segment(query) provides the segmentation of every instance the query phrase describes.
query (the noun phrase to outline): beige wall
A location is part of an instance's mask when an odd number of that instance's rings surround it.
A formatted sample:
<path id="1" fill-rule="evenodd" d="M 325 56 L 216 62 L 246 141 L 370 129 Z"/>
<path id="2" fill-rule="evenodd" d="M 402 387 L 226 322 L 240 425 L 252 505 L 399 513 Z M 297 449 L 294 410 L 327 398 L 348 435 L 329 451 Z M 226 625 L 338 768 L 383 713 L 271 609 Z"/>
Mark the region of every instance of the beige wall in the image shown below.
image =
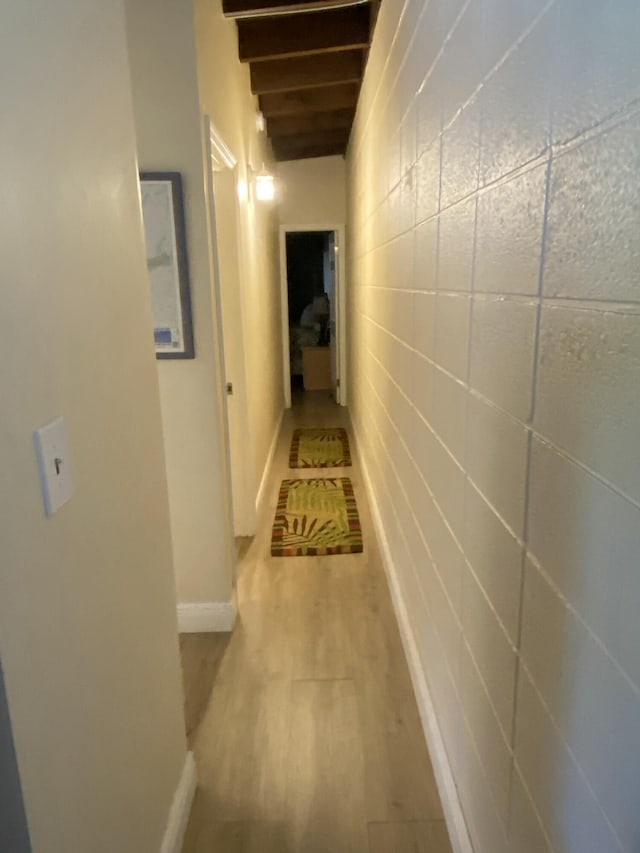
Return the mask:
<path id="1" fill-rule="evenodd" d="M 238 62 L 236 23 L 223 17 L 220 0 L 195 0 L 196 35 L 202 111 L 208 114 L 238 161 L 234 174 L 234 187 L 227 174 L 216 178 L 216 218 L 220 236 L 218 241 L 228 378 L 234 381 L 233 422 L 246 436 L 237 450 L 246 457 L 250 453 L 253 470 L 246 479 L 254 501 L 263 477 L 271 444 L 283 409 L 284 393 L 282 382 L 280 312 L 277 242 L 277 213 L 275 205 L 256 202 L 250 187 L 247 197 L 237 193 L 237 184 L 244 188 L 252 176 L 247 169 L 273 168 L 270 146 L 264 134 L 256 132 L 256 102 L 250 91 L 248 66 Z"/>
<path id="2" fill-rule="evenodd" d="M 637 849 L 640 764 L 639 572 L 640 495 L 638 366 L 640 362 L 638 153 L 640 77 L 637 61 L 638 5 L 620 0 L 604 4 L 442 0 L 384 0 L 374 40 L 349 155 L 350 184 L 352 396 L 354 417 L 417 650 L 417 669 L 426 678 L 476 853 L 595 852 Z"/>
<path id="3" fill-rule="evenodd" d="M 225 377 L 220 373 L 216 307 L 213 292 L 207 205 L 203 172 L 203 132 L 198 90 L 193 5 L 177 0 L 127 0 L 126 10 L 139 165 L 142 171 L 180 171 L 183 179 L 189 269 L 196 358 L 192 360 L 158 361 L 174 562 L 179 602 L 228 601 L 231 597 L 233 561 L 231 518 L 228 503 L 229 486 L 226 456 L 224 399 L 221 392 Z"/>
<path id="4" fill-rule="evenodd" d="M 36 1 L 6 9 L 0 34 L 2 190 L 0 241 L 3 267 L 0 393 L 2 401 L 0 457 L 0 651 L 34 853 L 71 853 L 75 851 L 157 853 L 185 756 L 185 746 L 167 499 L 156 369 L 150 337 L 151 317 L 140 216 L 123 13 L 120 5 L 86 0 L 53 4 Z M 75 496 L 51 519 L 44 517 L 31 431 L 59 414 L 66 418 Z"/>
<path id="5" fill-rule="evenodd" d="M 344 158 L 339 156 L 326 157 L 282 162 L 277 165 L 278 212 L 280 225 L 340 224 L 346 222 L 346 167 Z"/>

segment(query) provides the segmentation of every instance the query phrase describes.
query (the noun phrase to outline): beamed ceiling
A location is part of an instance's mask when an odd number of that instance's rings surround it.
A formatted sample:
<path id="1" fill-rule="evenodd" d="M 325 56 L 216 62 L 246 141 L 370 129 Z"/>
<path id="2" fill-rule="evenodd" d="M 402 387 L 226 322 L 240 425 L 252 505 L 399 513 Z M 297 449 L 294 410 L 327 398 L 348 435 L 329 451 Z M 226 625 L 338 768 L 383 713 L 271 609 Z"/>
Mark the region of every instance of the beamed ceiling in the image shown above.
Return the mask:
<path id="1" fill-rule="evenodd" d="M 229 0 L 223 0 L 224 15 L 237 21 L 239 59 L 249 64 L 252 92 L 258 96 L 260 110 L 266 119 L 266 132 L 271 141 L 275 157 L 278 161 L 345 154 L 380 0 L 351 2 L 347 0 Z"/>

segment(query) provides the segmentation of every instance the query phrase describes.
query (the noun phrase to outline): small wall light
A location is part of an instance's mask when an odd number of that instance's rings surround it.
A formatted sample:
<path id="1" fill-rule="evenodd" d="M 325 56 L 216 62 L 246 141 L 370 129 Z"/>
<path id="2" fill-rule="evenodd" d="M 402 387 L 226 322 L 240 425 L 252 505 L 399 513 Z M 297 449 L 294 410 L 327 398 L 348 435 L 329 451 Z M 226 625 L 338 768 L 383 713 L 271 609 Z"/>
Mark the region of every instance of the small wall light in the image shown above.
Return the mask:
<path id="1" fill-rule="evenodd" d="M 265 170 L 263 170 L 255 174 L 255 191 L 256 199 L 260 201 L 272 201 L 275 197 L 275 187 L 274 176 Z"/>
<path id="2" fill-rule="evenodd" d="M 263 114 L 261 111 L 257 111 L 255 116 L 256 128 L 257 132 L 264 132 L 265 128 L 265 119 Z"/>

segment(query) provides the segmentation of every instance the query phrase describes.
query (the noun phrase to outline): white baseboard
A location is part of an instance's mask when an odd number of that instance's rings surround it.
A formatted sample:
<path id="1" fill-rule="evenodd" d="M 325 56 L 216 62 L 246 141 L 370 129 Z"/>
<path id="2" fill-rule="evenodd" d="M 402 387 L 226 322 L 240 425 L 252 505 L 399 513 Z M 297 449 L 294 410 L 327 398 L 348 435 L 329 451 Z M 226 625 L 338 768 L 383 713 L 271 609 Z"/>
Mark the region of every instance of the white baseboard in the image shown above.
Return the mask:
<path id="1" fill-rule="evenodd" d="M 195 761 L 192 752 L 187 752 L 181 776 L 174 795 L 168 818 L 167 825 L 159 853 L 181 853 L 185 833 L 197 785 L 197 777 Z"/>
<path id="2" fill-rule="evenodd" d="M 235 600 L 223 602 L 207 602 L 179 603 L 177 607 L 178 627 L 179 633 L 220 632 L 229 632 L 233 629 L 236 618 L 236 607 Z"/>
<path id="3" fill-rule="evenodd" d="M 358 456 L 368 497 L 373 521 L 407 660 L 422 723 L 451 842 L 454 853 L 474 853 L 453 774 L 437 719 L 431 695 L 421 663 L 415 637 L 399 582 L 392 554 L 389 545 L 366 461 L 355 425 L 352 419 L 352 428 L 358 449 Z"/>
<path id="4" fill-rule="evenodd" d="M 263 471 L 256 499 L 256 510 L 259 512 L 266 493 L 266 488 L 274 457 L 281 428 L 284 413 L 284 409 L 280 415 L 274 431 L 267 459 Z"/>

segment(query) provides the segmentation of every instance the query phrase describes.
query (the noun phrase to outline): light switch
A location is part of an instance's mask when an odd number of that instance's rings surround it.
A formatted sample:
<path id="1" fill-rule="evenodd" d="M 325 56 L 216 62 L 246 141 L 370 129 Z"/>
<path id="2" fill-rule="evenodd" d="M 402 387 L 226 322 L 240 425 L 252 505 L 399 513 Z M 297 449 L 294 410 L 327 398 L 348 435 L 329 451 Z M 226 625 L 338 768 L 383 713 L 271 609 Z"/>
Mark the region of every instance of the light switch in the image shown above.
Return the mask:
<path id="1" fill-rule="evenodd" d="M 70 499 L 73 493 L 73 488 L 66 434 L 63 418 L 59 417 L 34 432 L 34 440 L 38 461 L 42 491 L 46 515 L 51 516 L 65 503 Z"/>

